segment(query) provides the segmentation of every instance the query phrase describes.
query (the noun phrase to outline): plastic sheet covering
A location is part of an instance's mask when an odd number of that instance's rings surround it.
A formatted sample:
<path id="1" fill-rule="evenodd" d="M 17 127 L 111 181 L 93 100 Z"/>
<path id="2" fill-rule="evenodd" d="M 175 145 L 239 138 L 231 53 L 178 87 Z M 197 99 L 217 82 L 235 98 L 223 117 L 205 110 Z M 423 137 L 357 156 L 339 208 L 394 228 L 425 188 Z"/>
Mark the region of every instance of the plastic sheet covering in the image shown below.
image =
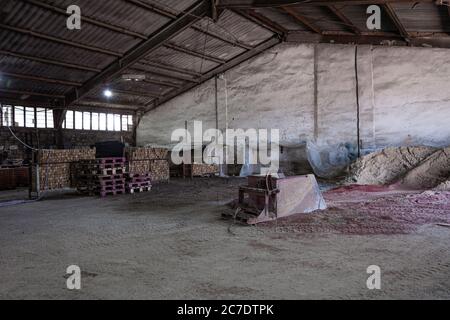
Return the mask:
<path id="1" fill-rule="evenodd" d="M 308 160 L 316 175 L 322 178 L 333 178 L 339 176 L 346 170 L 353 160 L 357 158 L 355 147 L 348 143 L 343 143 L 335 145 L 319 145 L 311 141 L 307 142 L 307 152 Z"/>

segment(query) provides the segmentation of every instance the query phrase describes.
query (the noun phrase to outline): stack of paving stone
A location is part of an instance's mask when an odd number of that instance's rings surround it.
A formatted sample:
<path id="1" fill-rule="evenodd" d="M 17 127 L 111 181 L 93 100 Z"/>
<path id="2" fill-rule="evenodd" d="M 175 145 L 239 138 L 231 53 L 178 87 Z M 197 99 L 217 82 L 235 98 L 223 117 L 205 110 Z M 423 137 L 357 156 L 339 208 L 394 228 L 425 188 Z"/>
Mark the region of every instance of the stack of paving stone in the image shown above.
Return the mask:
<path id="1" fill-rule="evenodd" d="M 89 161 L 80 161 L 77 165 L 77 188 L 79 192 L 90 195 L 97 195 L 101 197 L 105 197 L 111 195 L 125 194 L 126 190 L 126 163 L 125 158 L 103 158 Z"/>

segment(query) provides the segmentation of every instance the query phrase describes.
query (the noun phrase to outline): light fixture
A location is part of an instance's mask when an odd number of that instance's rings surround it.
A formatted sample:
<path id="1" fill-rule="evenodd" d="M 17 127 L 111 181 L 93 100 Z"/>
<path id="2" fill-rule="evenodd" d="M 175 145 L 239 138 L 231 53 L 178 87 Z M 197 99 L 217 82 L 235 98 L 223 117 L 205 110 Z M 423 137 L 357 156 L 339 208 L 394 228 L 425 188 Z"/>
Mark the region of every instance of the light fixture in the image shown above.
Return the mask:
<path id="1" fill-rule="evenodd" d="M 146 76 L 142 74 L 123 74 L 122 77 L 123 80 L 126 81 L 136 81 L 134 82 L 144 81 L 146 78 Z"/>
<path id="2" fill-rule="evenodd" d="M 111 90 L 107 89 L 103 91 L 103 93 L 105 97 L 109 98 L 113 96 L 113 92 Z"/>

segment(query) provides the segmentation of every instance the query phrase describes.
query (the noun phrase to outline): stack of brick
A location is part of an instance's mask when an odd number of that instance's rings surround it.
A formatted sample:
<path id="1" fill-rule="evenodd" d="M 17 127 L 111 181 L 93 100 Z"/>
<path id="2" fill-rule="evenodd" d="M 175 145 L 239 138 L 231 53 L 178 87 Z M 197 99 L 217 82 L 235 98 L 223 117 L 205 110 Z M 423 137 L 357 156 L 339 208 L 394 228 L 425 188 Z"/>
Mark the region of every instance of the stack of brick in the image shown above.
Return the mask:
<path id="1" fill-rule="evenodd" d="M 88 160 L 95 159 L 96 149 L 78 149 L 56 150 L 40 150 L 35 153 L 35 164 L 32 169 L 32 187 L 33 191 L 37 191 L 37 181 L 39 175 L 39 187 L 40 191 L 45 190 L 51 190 L 69 188 L 72 186 L 71 180 L 72 176 L 72 166 L 80 160 Z"/>
<path id="2" fill-rule="evenodd" d="M 167 159 L 168 155 L 168 150 L 163 148 L 149 148 L 143 147 L 141 148 L 126 148 L 125 152 L 129 165 L 129 173 L 132 175 L 149 175 L 152 183 L 168 182 L 170 178 L 170 172 L 169 163 Z"/>
<path id="3" fill-rule="evenodd" d="M 77 188 L 79 192 L 89 195 L 97 195 L 103 197 L 110 195 L 124 194 L 126 191 L 126 163 L 125 158 L 102 158 L 100 159 L 85 161 L 80 161 L 77 165 L 77 172 L 76 176 L 77 182 Z"/>
<path id="4" fill-rule="evenodd" d="M 213 176 L 219 173 L 221 171 L 220 170 L 218 165 L 200 164 L 192 164 L 191 168 L 193 177 L 198 177 Z"/>
<path id="5" fill-rule="evenodd" d="M 152 187 L 151 182 L 150 174 L 141 175 L 137 174 L 129 174 L 127 175 L 126 184 L 126 189 L 127 193 L 131 194 L 135 193 L 146 192 L 150 191 Z"/>

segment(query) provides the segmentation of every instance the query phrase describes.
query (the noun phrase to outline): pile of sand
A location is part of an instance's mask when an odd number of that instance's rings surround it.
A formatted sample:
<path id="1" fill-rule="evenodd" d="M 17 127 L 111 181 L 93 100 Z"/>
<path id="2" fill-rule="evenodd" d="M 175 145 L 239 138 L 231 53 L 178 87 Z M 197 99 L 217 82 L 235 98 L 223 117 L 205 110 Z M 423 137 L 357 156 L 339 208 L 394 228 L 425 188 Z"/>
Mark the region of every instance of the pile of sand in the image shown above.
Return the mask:
<path id="1" fill-rule="evenodd" d="M 383 185 L 390 184 L 397 181 L 411 170 L 419 165 L 423 161 L 438 150 L 437 148 L 421 146 L 419 147 L 404 147 L 394 148 L 396 147 L 387 148 L 381 151 L 370 154 L 359 159 L 351 166 L 351 174 L 348 182 L 364 185 Z"/>
<path id="2" fill-rule="evenodd" d="M 403 178 L 399 180 L 397 184 L 405 188 L 420 190 L 421 189 L 432 189 L 437 187 L 446 182 L 450 175 L 450 147 L 436 151 L 417 166 L 406 173 L 406 174 Z"/>
<path id="3" fill-rule="evenodd" d="M 437 186 L 434 190 L 439 191 L 450 191 L 450 180 L 448 180 L 444 182 Z"/>

